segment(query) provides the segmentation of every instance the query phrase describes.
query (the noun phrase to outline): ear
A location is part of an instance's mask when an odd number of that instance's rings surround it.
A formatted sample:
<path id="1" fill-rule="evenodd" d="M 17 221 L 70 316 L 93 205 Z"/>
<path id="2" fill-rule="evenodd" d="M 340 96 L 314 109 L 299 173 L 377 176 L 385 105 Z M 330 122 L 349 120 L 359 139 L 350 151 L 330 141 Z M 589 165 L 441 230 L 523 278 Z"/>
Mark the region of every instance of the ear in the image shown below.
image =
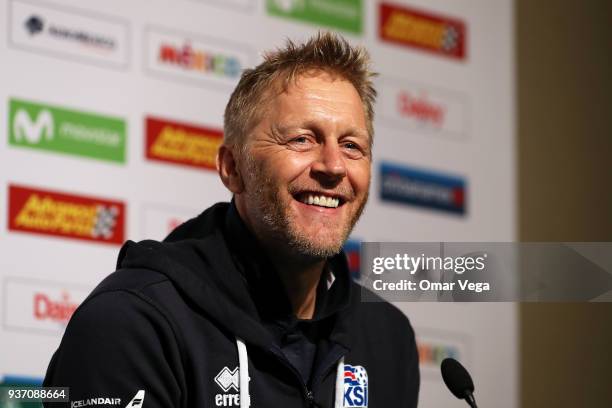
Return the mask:
<path id="1" fill-rule="evenodd" d="M 244 189 L 244 185 L 235 157 L 233 147 L 224 144 L 219 147 L 216 159 L 216 164 L 217 170 L 224 185 L 234 194 L 240 194 Z"/>

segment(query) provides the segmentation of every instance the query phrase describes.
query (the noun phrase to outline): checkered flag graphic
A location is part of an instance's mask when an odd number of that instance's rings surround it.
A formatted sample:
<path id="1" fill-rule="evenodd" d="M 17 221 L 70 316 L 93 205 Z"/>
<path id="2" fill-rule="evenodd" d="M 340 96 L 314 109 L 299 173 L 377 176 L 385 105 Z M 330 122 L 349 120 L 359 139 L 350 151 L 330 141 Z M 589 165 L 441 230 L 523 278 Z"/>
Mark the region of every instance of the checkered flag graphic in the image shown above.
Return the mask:
<path id="1" fill-rule="evenodd" d="M 100 204 L 97 208 L 96 223 L 92 231 L 92 237 L 97 238 L 102 237 L 105 239 L 109 239 L 112 237 L 116 223 L 119 211 L 116 206 L 107 207 Z"/>
<path id="2" fill-rule="evenodd" d="M 449 52 L 456 48 L 458 44 L 459 37 L 459 33 L 456 28 L 451 26 L 447 26 L 443 37 L 441 46 L 445 51 Z"/>

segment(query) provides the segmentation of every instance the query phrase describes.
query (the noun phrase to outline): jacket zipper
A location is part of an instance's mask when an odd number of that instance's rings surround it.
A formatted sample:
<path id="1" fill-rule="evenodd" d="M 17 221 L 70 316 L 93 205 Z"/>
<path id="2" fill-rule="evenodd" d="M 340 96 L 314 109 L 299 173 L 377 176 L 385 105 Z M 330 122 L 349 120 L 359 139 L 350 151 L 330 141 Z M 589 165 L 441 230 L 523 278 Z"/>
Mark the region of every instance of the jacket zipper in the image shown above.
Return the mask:
<path id="1" fill-rule="evenodd" d="M 331 361 L 324 369 L 319 372 L 317 376 L 312 382 L 312 389 L 309 388 L 304 382 L 300 374 L 286 359 L 282 354 L 277 354 L 274 350 L 270 350 L 284 365 L 292 371 L 299 382 L 303 396 L 309 408 L 315 407 L 314 394 L 314 390 L 319 388 L 321 380 L 329 373 L 332 368 L 336 366 L 344 354 L 340 349 Z M 335 392 L 334 397 L 335 399 Z"/>
<path id="2" fill-rule="evenodd" d="M 276 354 L 275 350 L 271 350 L 272 354 L 278 358 L 294 375 L 298 380 L 301 387 L 301 391 L 304 399 L 306 401 L 309 408 L 315 406 L 314 399 L 314 393 L 308 387 L 304 382 L 299 372 L 287 361 L 285 357 L 280 354 Z"/>

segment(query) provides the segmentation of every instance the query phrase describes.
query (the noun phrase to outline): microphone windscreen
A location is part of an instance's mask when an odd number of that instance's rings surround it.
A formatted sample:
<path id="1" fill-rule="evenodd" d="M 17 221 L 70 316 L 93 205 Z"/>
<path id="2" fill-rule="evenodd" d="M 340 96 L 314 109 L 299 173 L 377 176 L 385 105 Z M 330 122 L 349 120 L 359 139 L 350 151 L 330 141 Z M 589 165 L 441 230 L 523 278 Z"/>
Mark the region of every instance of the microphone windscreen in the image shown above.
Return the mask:
<path id="1" fill-rule="evenodd" d="M 451 392 L 459 399 L 465 399 L 467 395 L 466 390 L 473 394 L 474 386 L 471 376 L 467 371 L 457 360 L 450 358 L 445 358 L 441 364 L 441 371 L 444 382 Z"/>

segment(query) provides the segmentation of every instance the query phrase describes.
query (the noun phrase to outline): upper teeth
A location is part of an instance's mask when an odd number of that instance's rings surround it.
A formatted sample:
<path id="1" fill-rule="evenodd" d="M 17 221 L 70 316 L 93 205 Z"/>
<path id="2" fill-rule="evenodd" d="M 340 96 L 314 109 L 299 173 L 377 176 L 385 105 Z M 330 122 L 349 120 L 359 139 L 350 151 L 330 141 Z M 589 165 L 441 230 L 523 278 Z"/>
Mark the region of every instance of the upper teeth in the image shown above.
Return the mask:
<path id="1" fill-rule="evenodd" d="M 326 207 L 334 208 L 338 207 L 339 203 L 339 199 L 337 198 L 327 197 L 322 195 L 320 196 L 316 196 L 309 194 L 303 200 L 304 203 L 311 205 L 316 205 Z"/>

